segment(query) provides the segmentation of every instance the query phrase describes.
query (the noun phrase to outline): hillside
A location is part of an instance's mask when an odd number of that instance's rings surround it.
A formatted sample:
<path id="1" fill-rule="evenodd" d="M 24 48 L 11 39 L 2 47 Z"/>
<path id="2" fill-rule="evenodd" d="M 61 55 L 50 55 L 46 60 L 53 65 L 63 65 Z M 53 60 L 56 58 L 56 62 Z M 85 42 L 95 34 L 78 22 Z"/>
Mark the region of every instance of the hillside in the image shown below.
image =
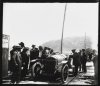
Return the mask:
<path id="1" fill-rule="evenodd" d="M 72 37 L 74 38 L 70 37 L 66 37 L 68 38 L 64 38 L 63 41 L 63 52 L 68 52 L 72 50 L 73 49 L 80 49 L 84 48 L 85 44 L 84 46 L 84 37 Z M 45 43 L 41 45 L 43 46 L 46 46 L 51 48 L 55 50 L 54 51 L 60 52 L 60 47 L 61 49 L 60 45 L 61 47 L 61 40 L 52 40 Z M 91 48 L 91 40 L 88 36 L 86 39 L 86 48 Z"/>

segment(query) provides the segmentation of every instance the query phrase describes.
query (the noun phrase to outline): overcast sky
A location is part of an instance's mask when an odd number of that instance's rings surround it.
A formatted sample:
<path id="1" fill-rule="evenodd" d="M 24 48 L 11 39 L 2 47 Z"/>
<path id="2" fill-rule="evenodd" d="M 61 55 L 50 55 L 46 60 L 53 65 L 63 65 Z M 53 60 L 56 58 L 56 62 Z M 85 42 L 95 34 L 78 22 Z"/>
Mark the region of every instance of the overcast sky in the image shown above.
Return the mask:
<path id="1" fill-rule="evenodd" d="M 10 36 L 10 46 L 17 44 L 22 41 L 23 42 L 24 42 L 26 46 L 31 47 L 32 44 L 39 45 L 43 44 L 45 42 L 52 40 L 61 39 L 61 37 L 64 13 L 65 5 L 65 3 L 4 3 L 3 6 L 3 34 L 11 35 Z M 86 35 L 91 37 L 93 43 L 92 48 L 97 48 L 98 38 L 98 3 L 67 3 L 66 16 L 65 20 L 64 33 L 64 38 L 66 37 L 85 36 L 85 31 L 86 33 Z"/>

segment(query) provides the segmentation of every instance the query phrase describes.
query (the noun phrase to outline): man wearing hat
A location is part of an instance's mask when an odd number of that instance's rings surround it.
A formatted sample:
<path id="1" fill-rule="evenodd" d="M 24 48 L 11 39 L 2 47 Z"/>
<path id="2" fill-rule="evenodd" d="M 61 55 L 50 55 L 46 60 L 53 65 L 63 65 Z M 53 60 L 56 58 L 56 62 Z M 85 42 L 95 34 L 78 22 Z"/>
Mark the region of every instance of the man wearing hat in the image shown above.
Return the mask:
<path id="1" fill-rule="evenodd" d="M 21 71 L 21 67 L 22 63 L 21 65 L 22 61 L 21 63 L 22 60 L 20 52 L 21 48 L 20 46 L 15 46 L 14 45 L 13 50 L 11 53 L 11 60 L 12 70 L 11 83 L 15 84 L 20 82 Z"/>
<path id="2" fill-rule="evenodd" d="M 25 47 L 24 43 L 22 42 L 19 43 L 19 44 L 21 47 L 21 53 Z"/>
<path id="3" fill-rule="evenodd" d="M 30 51 L 30 60 L 33 60 L 37 58 L 36 56 L 37 52 L 36 54 L 36 49 L 35 45 L 32 45 L 32 49 Z"/>
<path id="4" fill-rule="evenodd" d="M 82 70 L 83 72 L 87 72 L 86 66 L 87 58 L 85 51 L 85 49 L 82 49 L 82 63 L 81 61 L 82 65 Z"/>
<path id="5" fill-rule="evenodd" d="M 29 56 L 28 51 L 29 53 L 29 48 L 27 47 L 25 47 L 21 53 L 22 59 L 22 66 L 23 68 L 21 74 L 22 72 L 21 77 L 23 79 L 24 79 L 28 72 L 28 68 L 29 60 Z"/>
<path id="6" fill-rule="evenodd" d="M 23 42 L 20 42 L 19 44 L 21 47 L 21 51 L 22 63 L 22 68 L 23 68 L 21 72 L 21 77 L 23 80 L 28 72 L 28 68 L 29 60 L 29 54 L 27 53 L 29 50 L 29 48 L 27 46 L 26 48 Z"/>
<path id="7" fill-rule="evenodd" d="M 73 49 L 72 51 L 73 55 L 72 54 L 73 60 L 73 64 L 75 67 L 74 76 L 76 76 L 78 72 L 78 68 L 80 65 L 80 60 L 79 55 L 75 50 L 77 49 Z"/>

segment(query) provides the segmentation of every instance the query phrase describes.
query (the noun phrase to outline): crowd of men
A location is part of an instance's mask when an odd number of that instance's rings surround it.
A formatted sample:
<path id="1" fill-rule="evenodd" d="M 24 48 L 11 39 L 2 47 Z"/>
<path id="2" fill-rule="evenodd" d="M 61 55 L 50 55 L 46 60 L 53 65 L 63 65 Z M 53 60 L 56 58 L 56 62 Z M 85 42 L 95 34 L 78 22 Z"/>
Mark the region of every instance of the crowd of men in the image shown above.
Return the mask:
<path id="1" fill-rule="evenodd" d="M 25 76 L 28 74 L 29 66 L 30 66 L 29 64 L 31 60 L 38 59 L 44 59 L 48 57 L 50 57 L 50 55 L 54 55 L 55 54 L 53 50 L 54 49 L 52 49 L 48 47 L 44 47 L 40 46 L 37 48 L 36 49 L 36 45 L 33 45 L 31 46 L 32 48 L 30 51 L 29 47 L 25 47 L 24 43 L 22 41 L 21 43 L 20 41 L 19 46 L 13 46 L 13 48 L 10 52 L 11 59 L 10 62 L 10 70 L 12 73 L 11 79 L 11 83 L 15 84 L 20 82 L 20 80 L 24 80 Z M 77 75 L 79 71 L 81 71 L 85 73 L 87 72 L 86 65 L 87 60 L 87 56 L 85 52 L 85 49 L 83 49 L 78 52 L 77 53 L 75 49 L 73 49 L 72 52 L 73 54 L 68 56 L 70 57 L 68 59 L 70 63 L 71 57 L 73 60 L 73 65 L 75 66 L 74 75 L 75 76 Z M 89 56 L 90 60 L 92 58 L 90 54 Z"/>
<path id="2" fill-rule="evenodd" d="M 73 65 L 75 66 L 74 75 L 75 77 L 78 73 L 78 71 L 81 71 L 85 73 L 87 72 L 86 65 L 87 59 L 87 55 L 85 53 L 85 49 L 83 49 L 78 52 L 76 52 L 76 49 L 73 49 L 72 52 L 74 54 L 70 55 L 69 54 L 69 58 L 70 62 L 72 57 L 73 61 Z"/>
<path id="3" fill-rule="evenodd" d="M 96 50 L 92 50 L 92 52 L 90 52 L 87 54 L 86 55 L 86 51 L 87 50 L 83 49 L 78 52 L 76 52 L 76 49 L 73 49 L 72 52 L 74 54 L 70 55 L 69 56 L 69 62 L 72 57 L 73 59 L 73 65 L 75 66 L 74 75 L 75 77 L 77 75 L 80 70 L 81 72 L 86 73 L 87 71 L 86 62 L 89 61 L 93 61 L 94 67 L 94 72 L 95 84 L 98 84 L 98 56 Z"/>
<path id="4" fill-rule="evenodd" d="M 37 45 L 33 45 L 31 46 L 32 48 L 30 51 L 29 47 L 25 47 L 25 44 L 22 42 L 20 42 L 19 45 L 15 46 L 13 46 L 13 48 L 10 52 L 11 59 L 10 62 L 10 70 L 12 73 L 11 79 L 11 83 L 15 84 L 20 82 L 20 80 L 23 80 L 28 73 L 29 67 L 29 63 L 31 60 L 38 59 L 44 59 L 48 57 L 53 54 L 54 54 L 53 49 L 52 49 L 48 47 L 44 47 L 44 48 L 41 46 L 40 45 L 37 49 L 36 46 Z"/>

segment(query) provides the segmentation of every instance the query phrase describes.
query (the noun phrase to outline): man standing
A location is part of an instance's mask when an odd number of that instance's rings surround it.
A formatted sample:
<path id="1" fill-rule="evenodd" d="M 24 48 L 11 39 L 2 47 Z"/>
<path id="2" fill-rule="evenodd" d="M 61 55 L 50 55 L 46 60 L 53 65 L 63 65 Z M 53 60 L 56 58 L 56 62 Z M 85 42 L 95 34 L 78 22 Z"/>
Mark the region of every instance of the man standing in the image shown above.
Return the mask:
<path id="1" fill-rule="evenodd" d="M 38 58 L 39 56 L 39 49 L 37 48 L 35 48 L 35 57 Z"/>
<path id="2" fill-rule="evenodd" d="M 22 61 L 22 65 L 23 69 L 22 70 L 22 74 L 21 78 L 24 79 L 28 72 L 28 68 L 29 60 L 29 56 L 28 51 L 29 53 L 29 48 L 27 47 L 26 46 L 22 52 L 21 51 Z"/>
<path id="3" fill-rule="evenodd" d="M 74 76 L 76 76 L 78 72 L 78 68 L 80 65 L 80 60 L 79 55 L 76 51 L 75 53 L 75 49 L 72 50 L 73 56 L 72 55 L 73 59 L 73 64 L 75 67 Z"/>
<path id="4" fill-rule="evenodd" d="M 79 71 L 83 70 L 82 69 L 82 51 L 80 50 L 78 54 L 79 54 L 80 62 Z"/>
<path id="5" fill-rule="evenodd" d="M 19 44 L 21 47 L 21 53 L 22 61 L 22 65 L 21 78 L 24 79 L 28 72 L 28 68 L 29 60 L 29 54 L 27 53 L 29 49 L 27 46 L 26 48 L 23 42 L 20 42 Z"/>
<path id="6" fill-rule="evenodd" d="M 10 52 L 10 58 L 11 56 L 10 63 L 10 71 L 13 72 L 13 63 L 12 65 L 13 61 L 13 55 L 15 51 L 15 46 L 13 46 L 11 51 Z"/>
<path id="7" fill-rule="evenodd" d="M 11 82 L 14 84 L 21 82 L 20 81 L 21 72 L 22 60 L 20 52 L 21 48 L 20 46 L 14 46 L 14 50 L 11 55 L 11 61 L 12 59 L 11 63 L 13 68 L 12 71 Z"/>
<path id="8" fill-rule="evenodd" d="M 37 58 L 36 55 L 37 55 L 36 50 L 36 49 L 35 45 L 32 45 L 32 49 L 30 51 L 30 60 L 33 60 Z"/>
<path id="9" fill-rule="evenodd" d="M 85 74 L 87 71 L 86 67 L 87 57 L 85 53 L 85 49 L 82 49 L 82 63 L 81 61 L 82 65 L 82 70 Z"/>
<path id="10" fill-rule="evenodd" d="M 93 55 L 91 59 L 93 61 L 94 67 L 94 72 L 95 84 L 98 85 L 98 55 L 96 50 L 93 50 Z"/>
<path id="11" fill-rule="evenodd" d="M 43 51 L 43 47 L 41 46 L 39 46 L 39 57 L 38 55 L 39 59 L 41 59 Z"/>
<path id="12" fill-rule="evenodd" d="M 21 52 L 24 50 L 25 46 L 23 42 L 20 42 L 19 44 L 21 47 Z"/>

